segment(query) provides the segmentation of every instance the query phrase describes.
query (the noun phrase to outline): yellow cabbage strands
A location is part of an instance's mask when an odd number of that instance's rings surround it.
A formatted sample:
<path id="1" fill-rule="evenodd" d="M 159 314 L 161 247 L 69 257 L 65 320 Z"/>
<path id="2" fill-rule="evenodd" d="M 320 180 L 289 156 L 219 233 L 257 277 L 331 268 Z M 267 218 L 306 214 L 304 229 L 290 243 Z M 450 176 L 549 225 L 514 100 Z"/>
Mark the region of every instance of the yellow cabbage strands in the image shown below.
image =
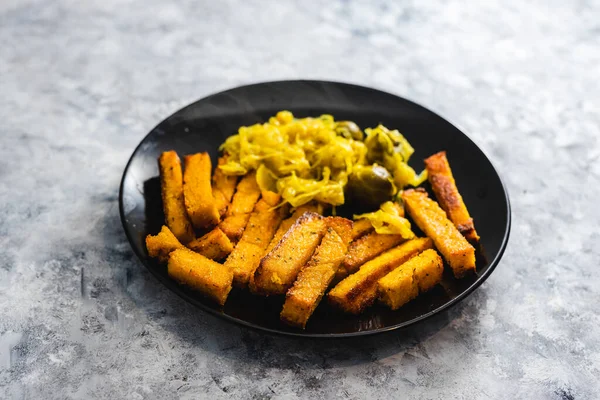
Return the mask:
<path id="1" fill-rule="evenodd" d="M 331 115 L 323 115 L 319 117 L 295 119 L 290 111 L 280 111 L 275 117 L 271 117 L 267 123 L 240 128 L 238 134 L 227 139 L 220 148 L 230 155 L 228 163 L 219 167 L 227 174 L 242 175 L 252 170 L 257 169 L 257 178 L 260 188 L 279 192 L 285 201 L 296 207 L 315 199 L 321 202 L 339 206 L 344 203 L 344 187 L 353 166 L 366 163 L 366 148 L 363 142 L 338 136 L 336 132 L 336 123 Z"/>
<path id="2" fill-rule="evenodd" d="M 391 200 L 382 204 L 379 210 L 369 213 L 357 215 L 354 215 L 354 219 L 368 219 L 371 223 L 377 233 L 382 234 L 398 234 L 407 239 L 412 239 L 416 235 L 412 232 L 410 222 L 405 218 L 401 216 L 398 209 Z"/>
<path id="3" fill-rule="evenodd" d="M 364 130 L 367 135 L 365 143 L 368 149 L 368 162 L 373 163 L 378 162 L 392 174 L 396 187 L 402 188 L 408 185 L 417 186 L 427 180 L 427 173 L 425 169 L 419 175 L 408 164 L 409 159 L 414 152 L 414 149 L 401 133 L 397 130 L 389 130 L 384 125 L 379 125 L 375 128 L 368 128 Z"/>
<path id="4" fill-rule="evenodd" d="M 336 206 L 344 204 L 344 190 L 349 176 L 357 166 L 377 162 L 387 168 L 394 176 L 394 182 L 412 184 L 420 179 L 405 162 L 412 153 L 412 146 L 402 137 L 410 153 L 392 154 L 398 147 L 394 140 L 389 140 L 377 131 L 387 128 L 380 126 L 371 130 L 374 138 L 368 137 L 365 142 L 353 139 L 341 128 L 331 115 L 322 115 L 318 117 L 296 118 L 288 111 L 280 111 L 266 123 L 240 127 L 237 135 L 230 136 L 219 148 L 228 154 L 228 163 L 219 166 L 223 172 L 229 175 L 243 175 L 252 170 L 257 170 L 257 180 L 261 190 L 270 190 L 281 194 L 283 201 L 296 207 L 314 200 Z M 373 153 L 369 148 L 368 140 L 374 148 Z M 378 156 L 381 156 L 381 160 L 370 161 Z M 402 176 L 397 178 L 394 171 Z M 367 158 L 368 151 L 372 157 Z M 399 189 L 404 186 L 396 185 Z M 387 161 L 387 166 L 382 162 Z"/>

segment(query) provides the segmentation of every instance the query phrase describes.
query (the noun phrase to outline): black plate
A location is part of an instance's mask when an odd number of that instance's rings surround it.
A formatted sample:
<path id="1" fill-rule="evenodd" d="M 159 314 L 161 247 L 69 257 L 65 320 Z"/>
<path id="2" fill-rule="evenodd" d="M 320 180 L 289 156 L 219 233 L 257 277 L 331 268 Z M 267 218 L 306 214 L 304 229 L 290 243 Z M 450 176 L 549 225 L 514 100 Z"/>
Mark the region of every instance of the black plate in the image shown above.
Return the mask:
<path id="1" fill-rule="evenodd" d="M 410 101 L 381 91 L 349 84 L 315 81 L 283 81 L 244 86 L 210 96 L 183 108 L 162 122 L 147 135 L 135 150 L 124 171 L 119 196 L 121 219 L 127 236 L 137 256 L 152 273 L 171 290 L 189 302 L 217 316 L 251 327 L 271 332 L 298 336 L 339 337 L 371 334 L 408 326 L 445 310 L 465 298 L 489 276 L 499 262 L 508 240 L 510 227 L 510 208 L 508 196 L 500 177 L 484 153 L 460 130 L 436 114 Z M 177 284 L 168 277 L 165 267 L 148 257 L 144 242 L 145 235 L 159 232 L 163 219 L 157 163 L 157 159 L 162 151 L 174 149 L 181 155 L 206 151 L 216 160 L 219 145 L 229 136 L 236 133 L 239 126 L 262 122 L 281 109 L 291 110 L 297 117 L 331 114 L 337 119 L 350 119 L 364 127 L 375 127 L 378 123 L 401 130 L 416 150 L 410 163 L 419 171 L 423 168 L 422 159 L 440 150 L 446 150 L 460 191 L 469 209 L 481 238 L 477 275 L 457 281 L 446 273 L 442 285 L 394 312 L 377 305 L 358 316 L 345 315 L 329 307 L 325 300 L 321 303 L 303 331 L 286 327 L 278 320 L 283 298 L 260 298 L 234 288 L 224 308 L 220 308 L 200 295 Z"/>

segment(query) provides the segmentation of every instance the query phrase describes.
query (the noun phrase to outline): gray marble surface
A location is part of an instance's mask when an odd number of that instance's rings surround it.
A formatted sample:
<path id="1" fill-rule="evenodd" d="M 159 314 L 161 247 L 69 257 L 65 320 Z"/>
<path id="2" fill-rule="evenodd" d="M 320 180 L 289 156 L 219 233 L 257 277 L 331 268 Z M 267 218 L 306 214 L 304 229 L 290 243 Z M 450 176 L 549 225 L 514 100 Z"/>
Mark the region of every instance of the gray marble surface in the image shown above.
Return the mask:
<path id="1" fill-rule="evenodd" d="M 600 397 L 600 280 L 598 272 L 600 210 L 600 2 L 537 0 L 527 2 L 267 1 L 157 1 L 153 0 L 55 1 L 3 0 L 0 4 L 0 399 L 332 398 L 491 399 L 592 399 Z M 490 279 L 463 303 L 437 319 L 411 330 L 354 341 L 302 341 L 264 335 L 220 321 L 190 306 L 165 289 L 132 254 L 119 221 L 117 198 L 120 175 L 134 147 L 155 124 L 182 106 L 207 94 L 246 83 L 289 78 L 312 78 L 345 81 L 377 87 L 418 101 L 462 126 L 498 166 L 513 200 L 513 233 L 504 258 Z"/>

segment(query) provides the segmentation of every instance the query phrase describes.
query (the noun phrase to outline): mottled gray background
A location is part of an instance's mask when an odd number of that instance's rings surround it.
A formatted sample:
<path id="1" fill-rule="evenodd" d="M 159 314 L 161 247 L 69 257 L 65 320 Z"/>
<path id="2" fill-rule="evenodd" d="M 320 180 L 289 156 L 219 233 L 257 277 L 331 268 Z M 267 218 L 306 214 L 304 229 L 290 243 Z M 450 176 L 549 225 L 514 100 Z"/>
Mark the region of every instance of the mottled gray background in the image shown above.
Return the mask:
<path id="1" fill-rule="evenodd" d="M 60 399 L 283 398 L 546 399 L 594 399 L 600 391 L 600 293 L 598 273 L 600 157 L 600 1 L 322 1 L 215 1 L 73 0 L 35 1 L 1 0 L 0 5 L 0 399 Z M 503 261 L 488 281 L 469 299 L 437 319 L 414 329 L 350 342 L 300 341 L 261 334 L 218 320 L 190 306 L 165 289 L 132 254 L 119 222 L 117 197 L 120 175 L 134 147 L 155 124 L 182 106 L 208 94 L 242 84 L 286 78 L 310 78 L 340 80 L 377 87 L 418 101 L 463 126 L 497 165 L 509 189 L 513 206 L 513 233 Z"/>

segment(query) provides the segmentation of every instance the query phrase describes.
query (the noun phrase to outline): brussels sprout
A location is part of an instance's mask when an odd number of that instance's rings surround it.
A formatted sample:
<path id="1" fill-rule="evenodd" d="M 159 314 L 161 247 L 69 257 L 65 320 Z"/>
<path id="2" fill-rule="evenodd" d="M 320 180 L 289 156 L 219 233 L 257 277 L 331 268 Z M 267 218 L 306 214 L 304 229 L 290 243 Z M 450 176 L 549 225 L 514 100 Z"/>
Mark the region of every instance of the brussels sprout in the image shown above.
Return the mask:
<path id="1" fill-rule="evenodd" d="M 362 141 L 364 136 L 363 133 L 356 123 L 349 121 L 340 121 L 336 123 L 335 130 L 337 134 L 343 136 L 344 138 L 357 140 Z"/>
<path id="2" fill-rule="evenodd" d="M 399 154 L 401 157 L 401 162 L 408 162 L 409 158 L 414 152 L 414 150 L 410 144 L 398 130 L 393 130 L 391 131 L 381 124 L 374 129 L 366 128 L 367 136 L 365 143 L 368 149 L 368 160 L 371 162 L 382 162 L 385 156 L 389 156 L 395 154 Z M 386 168 L 390 169 L 390 167 L 384 163 L 383 164 Z"/>
<path id="3" fill-rule="evenodd" d="M 351 202 L 357 202 L 368 209 L 379 207 L 380 204 L 390 199 L 396 191 L 391 174 L 383 167 L 376 164 L 368 166 L 357 166 L 353 172 L 349 177 L 348 183 L 346 188 L 348 197 Z"/>

